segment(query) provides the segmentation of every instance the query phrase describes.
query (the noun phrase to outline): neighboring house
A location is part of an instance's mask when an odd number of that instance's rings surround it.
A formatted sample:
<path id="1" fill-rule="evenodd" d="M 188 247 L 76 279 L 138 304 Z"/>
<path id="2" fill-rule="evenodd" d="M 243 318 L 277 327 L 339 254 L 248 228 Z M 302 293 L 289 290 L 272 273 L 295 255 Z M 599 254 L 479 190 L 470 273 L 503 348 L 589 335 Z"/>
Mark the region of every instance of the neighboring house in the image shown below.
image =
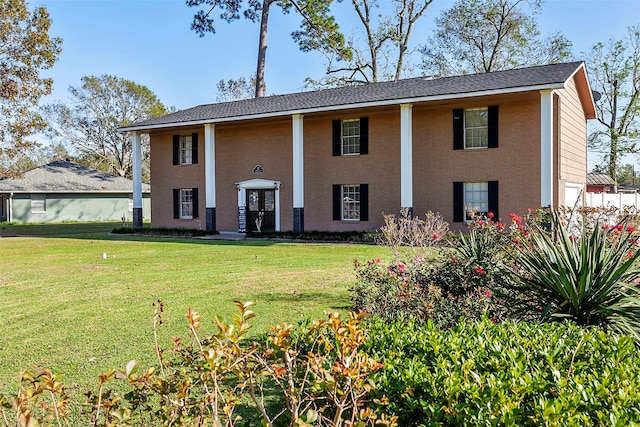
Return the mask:
<path id="1" fill-rule="evenodd" d="M 616 183 L 608 174 L 604 173 L 587 173 L 587 192 L 592 193 L 609 193 L 616 192 Z"/>
<path id="2" fill-rule="evenodd" d="M 525 214 L 528 208 L 573 204 L 586 187 L 586 120 L 597 117 L 584 63 L 574 62 L 489 73 L 443 78 L 417 78 L 199 106 L 132 124 L 119 130 L 132 132 L 135 147 L 139 147 L 142 132 L 150 134 L 153 226 L 232 230 L 375 230 L 384 224 L 383 214 L 398 213 L 403 207 L 422 217 L 426 211 L 438 212 L 456 228 L 462 228 L 471 211 L 490 212 L 506 218 L 510 212 Z"/>
<path id="3" fill-rule="evenodd" d="M 59 160 L 26 172 L 21 177 L 13 179 L 0 179 L 0 221 L 31 223 L 71 221 L 115 221 L 124 219 L 129 222 L 132 220 L 133 204 L 133 184 L 131 180 L 84 167 L 68 161 Z M 142 188 L 144 204 L 144 211 L 146 218 L 150 218 L 150 186 L 145 184 Z"/>

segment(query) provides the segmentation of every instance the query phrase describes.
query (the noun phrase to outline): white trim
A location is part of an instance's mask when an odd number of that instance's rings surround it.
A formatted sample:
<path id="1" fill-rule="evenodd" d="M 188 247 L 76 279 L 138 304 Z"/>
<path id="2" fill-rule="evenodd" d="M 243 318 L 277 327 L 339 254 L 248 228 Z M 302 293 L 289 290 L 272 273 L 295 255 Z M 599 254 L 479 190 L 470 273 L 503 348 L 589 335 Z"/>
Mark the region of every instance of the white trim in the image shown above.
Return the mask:
<path id="1" fill-rule="evenodd" d="M 304 140 L 303 119 L 303 115 L 298 114 L 292 116 L 293 148 L 293 208 L 304 208 Z"/>
<path id="2" fill-rule="evenodd" d="M 131 132 L 132 141 L 133 161 L 132 167 L 133 181 L 133 208 L 143 208 L 142 195 L 142 177 L 141 138 L 140 132 Z"/>
<path id="3" fill-rule="evenodd" d="M 216 189 L 215 166 L 215 125 L 209 124 L 204 124 L 205 166 L 205 186 L 206 208 L 216 208 Z"/>
<path id="4" fill-rule="evenodd" d="M 422 102 L 448 100 L 464 99 L 472 97 L 489 96 L 524 92 L 531 91 L 537 91 L 559 89 L 565 88 L 565 82 L 543 85 L 529 86 L 473 92 L 467 92 L 459 94 L 448 94 L 410 98 L 406 98 L 349 104 L 333 105 L 303 109 L 288 110 L 238 116 L 233 116 L 221 118 L 212 118 L 190 121 L 159 124 L 153 125 L 131 126 L 119 128 L 118 133 L 137 130 L 141 131 L 166 128 L 203 125 L 207 123 L 222 123 L 234 121 L 249 120 L 263 118 L 271 118 L 321 112 L 337 111 L 349 109 L 406 104 Z"/>
<path id="5" fill-rule="evenodd" d="M 540 123 L 541 132 L 540 139 L 541 149 L 540 153 L 541 157 L 541 182 L 541 207 L 551 207 L 553 204 L 553 128 L 553 91 L 550 90 L 540 91 L 541 97 L 541 125 Z"/>
<path id="6" fill-rule="evenodd" d="M 236 183 L 238 190 L 238 207 L 246 207 L 246 189 L 275 189 L 275 231 L 280 231 L 280 188 L 281 182 L 279 181 L 263 179 L 253 179 L 251 180 L 243 181 Z"/>
<path id="7" fill-rule="evenodd" d="M 413 208 L 413 191 L 412 152 L 412 104 L 402 104 L 400 107 L 400 152 L 401 196 L 401 208 Z"/>

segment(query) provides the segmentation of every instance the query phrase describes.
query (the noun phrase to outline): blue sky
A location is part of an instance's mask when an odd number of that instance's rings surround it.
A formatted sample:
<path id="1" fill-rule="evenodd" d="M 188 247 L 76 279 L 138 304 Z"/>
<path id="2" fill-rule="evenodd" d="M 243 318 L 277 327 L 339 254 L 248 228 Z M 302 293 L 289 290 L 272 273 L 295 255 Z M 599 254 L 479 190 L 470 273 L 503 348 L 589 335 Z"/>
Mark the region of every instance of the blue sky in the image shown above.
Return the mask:
<path id="1" fill-rule="evenodd" d="M 54 93 L 43 101 L 59 100 L 65 102 L 69 100 L 67 89 L 70 85 L 78 86 L 83 75 L 112 74 L 148 86 L 165 105 L 181 109 L 216 101 L 215 85 L 219 80 L 251 75 L 255 70 L 257 51 L 258 25 L 244 19 L 230 23 L 219 20 L 216 33 L 200 38 L 189 28 L 195 9 L 187 7 L 183 0 L 29 0 L 30 6 L 45 5 L 53 21 L 51 34 L 63 38 L 62 52 L 56 65 L 47 74 L 54 78 Z M 546 0 L 538 22 L 543 34 L 559 30 L 572 41 L 576 59 L 582 59 L 580 52 L 587 51 L 597 42 L 625 36 L 627 26 L 640 24 L 640 0 Z M 320 78 L 323 74 L 323 58 L 320 54 L 300 52 L 290 36 L 299 21 L 294 14 L 284 15 L 274 7 L 270 16 L 269 40 L 266 71 L 267 92 L 277 94 L 295 92 L 302 89 L 305 77 Z M 452 4 L 454 0 L 435 0 L 417 26 L 412 40 L 416 46 L 432 31 L 434 17 Z M 350 0 L 345 0 L 335 8 L 343 33 L 350 35 L 355 29 L 355 17 L 350 14 Z M 383 6 L 389 0 L 378 0 Z"/>

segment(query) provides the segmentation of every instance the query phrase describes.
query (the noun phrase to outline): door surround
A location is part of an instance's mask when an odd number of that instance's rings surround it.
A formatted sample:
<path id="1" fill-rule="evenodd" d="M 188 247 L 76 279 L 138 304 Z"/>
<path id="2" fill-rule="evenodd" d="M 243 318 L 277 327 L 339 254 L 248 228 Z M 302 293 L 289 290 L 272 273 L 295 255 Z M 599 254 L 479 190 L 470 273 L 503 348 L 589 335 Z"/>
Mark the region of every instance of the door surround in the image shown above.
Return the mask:
<path id="1" fill-rule="evenodd" d="M 246 212 L 246 191 L 249 189 L 275 189 L 275 230 L 276 232 L 280 231 L 280 187 L 281 181 L 262 179 L 252 179 L 250 180 L 243 181 L 236 183 L 238 191 L 238 211 L 240 216 L 240 212 Z M 240 218 L 239 219 L 239 223 L 241 223 Z"/>

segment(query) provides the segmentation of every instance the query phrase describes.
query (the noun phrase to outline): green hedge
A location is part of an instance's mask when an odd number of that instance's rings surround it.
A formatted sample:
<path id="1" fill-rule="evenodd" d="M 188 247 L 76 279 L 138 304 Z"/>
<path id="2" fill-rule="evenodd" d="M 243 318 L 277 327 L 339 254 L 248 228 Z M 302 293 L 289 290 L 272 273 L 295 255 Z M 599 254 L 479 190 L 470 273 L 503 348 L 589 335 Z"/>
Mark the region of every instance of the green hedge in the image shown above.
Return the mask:
<path id="1" fill-rule="evenodd" d="M 445 425 L 468 426 L 502 425 L 509 426 L 541 425 L 550 426 L 631 426 L 640 424 L 640 357 L 631 338 L 608 335 L 600 329 L 580 327 L 570 323 L 536 324 L 506 322 L 497 324 L 486 321 L 461 324 L 444 332 L 430 324 L 422 326 L 413 321 L 389 322 L 373 321 L 365 351 L 385 365 L 372 376 L 379 392 L 391 401 L 385 412 L 399 416 L 399 426 L 430 426 Z"/>

